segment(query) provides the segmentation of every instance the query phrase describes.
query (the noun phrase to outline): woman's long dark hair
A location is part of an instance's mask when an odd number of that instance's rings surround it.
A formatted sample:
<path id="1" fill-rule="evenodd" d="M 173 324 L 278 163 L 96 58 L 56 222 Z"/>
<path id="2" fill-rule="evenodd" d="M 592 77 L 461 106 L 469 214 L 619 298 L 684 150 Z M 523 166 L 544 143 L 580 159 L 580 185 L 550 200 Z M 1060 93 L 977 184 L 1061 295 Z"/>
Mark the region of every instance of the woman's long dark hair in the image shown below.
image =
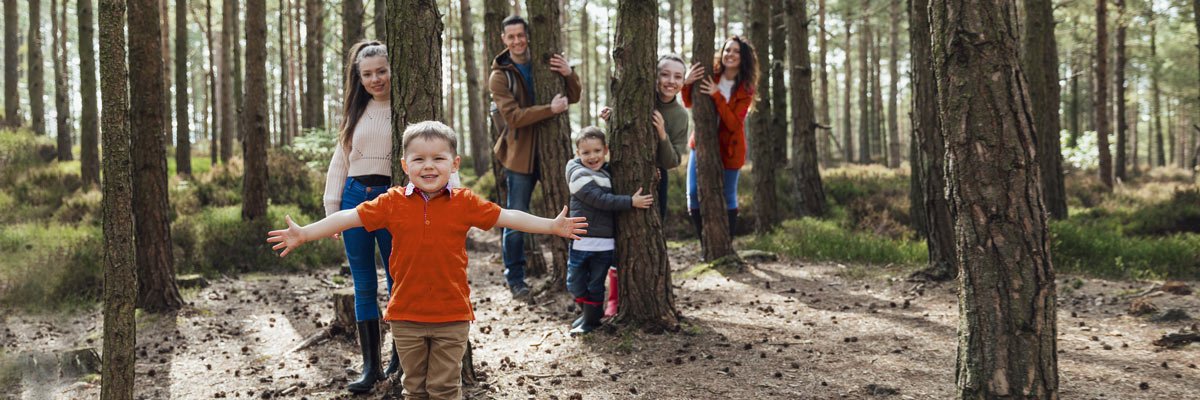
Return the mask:
<path id="1" fill-rule="evenodd" d="M 372 96 L 363 86 L 358 65 L 363 58 L 380 56 L 387 58 L 387 48 L 379 41 L 361 41 L 353 46 L 349 51 L 345 76 L 345 85 L 344 110 L 339 137 L 339 141 L 346 152 L 350 152 L 354 131 Z"/>
<path id="2" fill-rule="evenodd" d="M 724 73 L 724 67 L 721 60 L 725 46 L 731 41 L 738 43 L 739 47 L 740 59 L 741 59 L 734 88 L 745 85 L 749 93 L 754 94 L 759 77 L 758 62 L 755 51 L 752 45 L 742 37 L 735 35 L 724 42 L 720 50 L 716 53 L 715 57 L 713 70 L 715 75 L 719 76 Z"/>

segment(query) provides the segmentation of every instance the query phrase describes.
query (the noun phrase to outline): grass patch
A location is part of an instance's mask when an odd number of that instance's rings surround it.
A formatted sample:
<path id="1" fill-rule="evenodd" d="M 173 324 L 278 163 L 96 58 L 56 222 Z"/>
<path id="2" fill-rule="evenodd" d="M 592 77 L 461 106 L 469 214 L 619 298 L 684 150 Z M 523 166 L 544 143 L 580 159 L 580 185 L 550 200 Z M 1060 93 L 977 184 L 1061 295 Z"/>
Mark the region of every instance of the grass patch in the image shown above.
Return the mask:
<path id="1" fill-rule="evenodd" d="M 698 277 L 710 274 L 725 275 L 731 275 L 740 272 L 740 265 L 732 259 L 722 258 L 712 262 L 705 262 L 696 264 L 686 270 L 678 272 L 673 275 L 673 279 L 680 280 L 684 280 Z"/>
<path id="2" fill-rule="evenodd" d="M 1200 234 L 1184 233 L 1153 237 L 1124 235 L 1115 218 L 1089 219 L 1086 215 L 1064 221 L 1051 221 L 1052 245 L 1052 259 L 1057 271 L 1087 274 L 1110 278 L 1155 279 L 1200 279 Z"/>
<path id="3" fill-rule="evenodd" d="M 330 240 L 320 240 L 308 244 L 303 248 L 282 258 L 277 256 L 266 242 L 266 232 L 283 225 L 284 215 L 290 215 L 301 225 L 311 222 L 316 218 L 307 216 L 293 205 L 271 205 L 264 220 L 249 222 L 241 221 L 241 206 L 216 207 L 205 209 L 199 214 L 179 219 L 172 227 L 177 274 L 199 273 L 210 277 L 222 274 L 258 271 L 294 271 L 337 264 L 342 261 L 344 250 L 340 241 Z"/>
<path id="4" fill-rule="evenodd" d="M 907 265 L 922 265 L 927 263 L 927 251 L 923 241 L 891 239 L 873 234 L 844 229 L 836 221 L 814 219 L 812 217 L 786 221 L 772 233 L 755 237 L 745 243 L 749 248 L 778 253 L 794 258 L 823 261 L 836 261 L 880 265 L 888 264 Z"/>
<path id="5" fill-rule="evenodd" d="M 101 231 L 98 226 L 74 226 L 57 224 L 24 223 L 9 225 L 0 225 L 0 298 L 3 302 L 28 310 L 48 310 L 71 309 L 90 304 L 98 299 L 102 291 L 103 247 Z"/>
<path id="6" fill-rule="evenodd" d="M 212 169 L 211 156 L 200 156 L 192 153 L 190 160 L 191 170 L 193 175 L 197 175 L 207 173 Z M 168 176 L 173 176 L 177 174 L 177 162 L 174 156 L 174 150 L 172 149 L 168 151 L 167 163 L 168 169 Z"/>

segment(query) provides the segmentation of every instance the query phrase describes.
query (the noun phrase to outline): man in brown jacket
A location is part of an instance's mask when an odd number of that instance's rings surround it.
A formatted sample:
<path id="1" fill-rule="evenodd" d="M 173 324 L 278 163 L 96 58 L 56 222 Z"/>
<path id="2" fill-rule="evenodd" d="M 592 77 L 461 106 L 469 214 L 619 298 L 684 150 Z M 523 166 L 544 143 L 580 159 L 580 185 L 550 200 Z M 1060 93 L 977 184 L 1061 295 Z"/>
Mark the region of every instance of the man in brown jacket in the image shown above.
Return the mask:
<path id="1" fill-rule="evenodd" d="M 528 24 L 522 17 L 513 15 L 503 20 L 500 34 L 507 49 L 494 59 L 489 84 L 494 106 L 507 126 L 494 148 L 495 155 L 505 170 L 507 190 L 507 208 L 528 212 L 532 191 L 537 180 L 539 167 L 535 150 L 537 138 L 532 126 L 567 110 L 568 103 L 574 104 L 580 100 L 581 88 L 580 81 L 562 55 L 553 55 L 549 62 L 551 71 L 562 76 L 568 86 L 566 96 L 558 94 L 546 104 L 536 104 L 534 99 L 531 54 L 528 48 Z M 506 280 L 514 299 L 528 298 L 529 289 L 524 276 L 526 261 L 524 253 L 524 233 L 504 228 L 502 245 Z M 547 168 L 564 168 L 556 165 Z"/>

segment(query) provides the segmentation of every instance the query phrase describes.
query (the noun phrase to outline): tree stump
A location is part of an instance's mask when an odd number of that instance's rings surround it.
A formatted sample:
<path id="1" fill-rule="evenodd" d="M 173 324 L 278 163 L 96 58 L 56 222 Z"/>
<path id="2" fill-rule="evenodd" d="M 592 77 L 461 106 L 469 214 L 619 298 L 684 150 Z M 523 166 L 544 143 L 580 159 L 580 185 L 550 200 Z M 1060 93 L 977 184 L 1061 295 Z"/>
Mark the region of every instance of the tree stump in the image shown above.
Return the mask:
<path id="1" fill-rule="evenodd" d="M 349 337 L 355 337 L 356 333 L 356 320 L 354 308 L 354 293 L 353 288 L 344 288 L 334 291 L 332 298 L 335 318 L 331 325 L 331 335 L 343 334 Z"/>

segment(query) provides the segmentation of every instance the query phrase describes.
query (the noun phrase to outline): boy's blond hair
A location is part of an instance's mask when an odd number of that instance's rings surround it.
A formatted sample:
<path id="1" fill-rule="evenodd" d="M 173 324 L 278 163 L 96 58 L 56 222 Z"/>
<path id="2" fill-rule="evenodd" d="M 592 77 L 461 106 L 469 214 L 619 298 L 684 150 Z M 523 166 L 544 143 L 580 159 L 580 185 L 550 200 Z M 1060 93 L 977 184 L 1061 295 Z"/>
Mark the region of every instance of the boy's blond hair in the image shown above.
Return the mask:
<path id="1" fill-rule="evenodd" d="M 453 129 L 441 122 L 432 120 L 411 124 L 407 126 L 402 136 L 402 149 L 406 152 L 409 145 L 414 139 L 437 140 L 442 140 L 448 143 L 451 152 L 454 156 L 458 156 L 457 151 L 457 137 Z"/>

